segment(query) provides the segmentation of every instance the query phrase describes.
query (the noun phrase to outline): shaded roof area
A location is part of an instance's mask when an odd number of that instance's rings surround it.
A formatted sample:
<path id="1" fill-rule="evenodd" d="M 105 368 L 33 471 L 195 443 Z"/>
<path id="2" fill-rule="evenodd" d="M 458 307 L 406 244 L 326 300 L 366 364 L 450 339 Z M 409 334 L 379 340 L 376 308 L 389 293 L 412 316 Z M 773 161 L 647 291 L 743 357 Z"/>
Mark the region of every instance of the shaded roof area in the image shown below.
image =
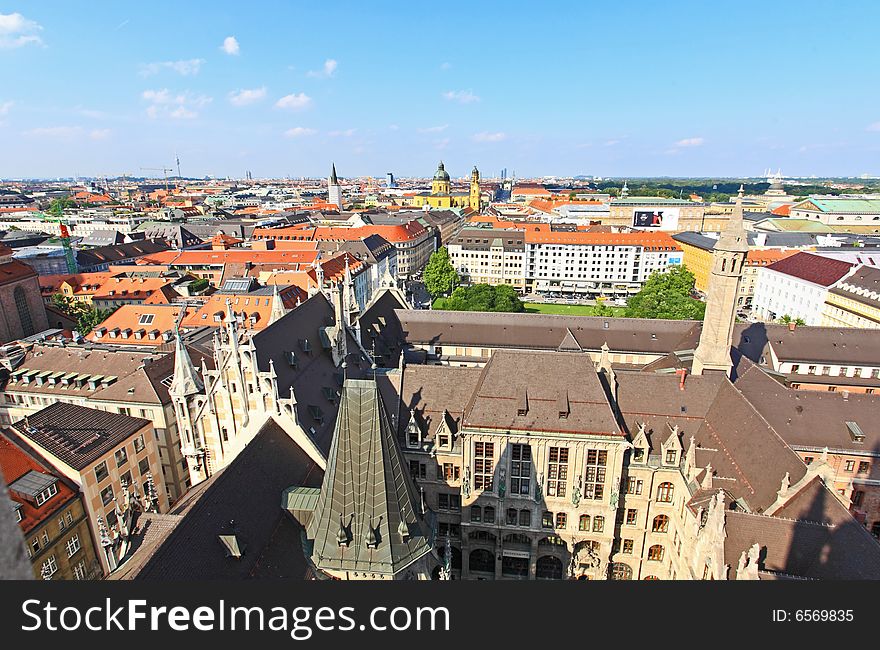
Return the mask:
<path id="1" fill-rule="evenodd" d="M 312 558 L 318 568 L 331 571 L 352 571 L 395 575 L 432 550 L 431 528 L 416 508 L 419 501 L 375 381 L 350 379 L 345 382 L 321 493 L 308 527 L 308 537 L 314 541 Z"/>
<path id="2" fill-rule="evenodd" d="M 114 577 L 134 579 L 238 579 L 267 576 L 300 579 L 305 578 L 306 562 L 299 544 L 298 526 L 281 511 L 281 493 L 292 484 L 316 487 L 321 484 L 322 472 L 271 417 L 229 465 L 196 487 L 179 502 L 168 516 L 175 516 L 178 521 L 171 527 L 168 520 L 151 522 L 158 539 L 147 540 Z M 234 535 L 244 551 L 240 558 L 230 557 L 219 539 L 220 535 Z"/>
<path id="3" fill-rule="evenodd" d="M 724 488 L 734 499 L 741 499 L 754 511 L 760 512 L 774 503 L 783 474 L 788 471 L 793 484 L 805 475 L 806 467 L 767 422 L 730 382 L 722 372 L 687 377 L 684 392 L 679 387 L 679 377 L 675 375 L 617 371 L 619 410 L 628 430 L 634 435 L 640 423 L 645 423 L 652 453 L 657 454 L 671 432 L 671 427 L 678 426 L 683 446 L 687 449 L 691 436 L 695 439 L 697 465 L 701 467 L 711 464 L 713 471 L 713 489 Z"/>
<path id="4" fill-rule="evenodd" d="M 465 410 L 464 422 L 467 427 L 599 435 L 622 436 L 592 361 L 588 355 L 572 353 L 500 350 L 495 352 L 483 369 L 479 382 Z"/>
<path id="5" fill-rule="evenodd" d="M 747 359 L 738 356 L 735 380 L 736 387 L 790 445 L 800 448 L 821 449 L 825 447 L 875 453 L 880 449 L 880 401 L 876 395 L 851 393 L 844 398 L 844 393 L 793 389 L 786 387 L 766 374 L 762 369 Z M 862 442 L 855 439 L 847 426 L 847 422 L 855 422 L 864 435 Z"/>
<path id="6" fill-rule="evenodd" d="M 844 506 L 822 483 L 819 477 L 814 477 L 786 506 L 772 517 L 735 511 L 725 512 L 725 562 L 735 570 L 741 554 L 757 543 L 760 548 L 758 564 L 761 579 L 826 579 L 849 580 L 880 579 L 880 545 L 863 526 L 856 522 Z"/>
<path id="7" fill-rule="evenodd" d="M 325 454 L 329 448 L 343 380 L 342 370 L 335 365 L 329 340 L 323 328 L 334 326 L 334 308 L 322 293 L 317 293 L 284 316 L 253 336 L 251 340 L 256 350 L 259 371 L 269 371 L 271 362 L 277 377 L 279 397 L 288 398 L 292 386 L 296 397 L 298 421 Z M 352 335 L 347 333 L 347 377 L 360 377 L 369 369 L 370 363 L 365 359 Z"/>
<path id="8" fill-rule="evenodd" d="M 122 443 L 145 427 L 152 423 L 148 420 L 80 406 L 64 402 L 57 402 L 12 425 L 18 435 L 43 449 L 76 470 L 82 470 L 103 455 Z"/>
<path id="9" fill-rule="evenodd" d="M 361 342 L 365 349 L 373 354 L 379 367 L 397 367 L 405 342 L 404 335 L 400 322 L 395 314 L 395 310 L 408 307 L 402 304 L 397 292 L 380 289 L 378 294 L 367 306 L 359 318 L 360 334 Z"/>
<path id="10" fill-rule="evenodd" d="M 76 257 L 79 268 L 85 269 L 96 266 L 149 255 L 168 250 L 169 244 L 163 239 L 146 239 L 141 241 L 112 245 L 77 251 Z"/>
<path id="11" fill-rule="evenodd" d="M 877 344 L 877 334 L 875 330 L 861 328 L 797 326 L 793 329 L 785 325 L 766 323 L 736 323 L 734 330 L 734 344 L 747 358 L 758 363 L 762 355 L 770 358 L 771 351 L 779 361 L 828 363 L 834 365 L 880 366 L 880 348 Z"/>

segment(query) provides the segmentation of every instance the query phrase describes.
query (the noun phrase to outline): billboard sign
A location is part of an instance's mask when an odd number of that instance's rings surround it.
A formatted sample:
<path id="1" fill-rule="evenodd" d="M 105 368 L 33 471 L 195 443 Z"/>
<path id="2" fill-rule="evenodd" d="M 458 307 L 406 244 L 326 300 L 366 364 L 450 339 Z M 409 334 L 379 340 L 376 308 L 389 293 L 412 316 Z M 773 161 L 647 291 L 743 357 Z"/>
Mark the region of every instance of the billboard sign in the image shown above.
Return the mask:
<path id="1" fill-rule="evenodd" d="M 632 228 L 663 230 L 677 230 L 679 217 L 679 208 L 658 208 L 656 209 L 639 209 L 633 211 Z"/>

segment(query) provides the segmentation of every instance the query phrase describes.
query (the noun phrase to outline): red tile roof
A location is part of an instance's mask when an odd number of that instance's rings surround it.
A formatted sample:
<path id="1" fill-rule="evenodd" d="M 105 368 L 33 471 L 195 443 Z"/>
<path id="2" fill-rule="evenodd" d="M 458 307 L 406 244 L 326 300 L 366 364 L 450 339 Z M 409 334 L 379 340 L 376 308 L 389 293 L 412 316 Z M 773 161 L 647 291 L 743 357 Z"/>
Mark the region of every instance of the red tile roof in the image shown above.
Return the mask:
<path id="1" fill-rule="evenodd" d="M 847 262 L 804 252 L 798 252 L 767 267 L 769 269 L 826 287 L 831 286 L 848 272 L 854 266 Z"/>
<path id="2" fill-rule="evenodd" d="M 0 434 L 0 471 L 3 475 L 7 485 L 12 483 L 32 470 L 45 474 L 50 474 L 59 479 L 56 485 L 58 493 L 39 506 L 10 492 L 10 496 L 14 502 L 22 504 L 20 511 L 23 520 L 19 524 L 24 532 L 27 533 L 62 509 L 77 493 L 54 473 L 40 463 L 33 457 L 8 440 Z"/>

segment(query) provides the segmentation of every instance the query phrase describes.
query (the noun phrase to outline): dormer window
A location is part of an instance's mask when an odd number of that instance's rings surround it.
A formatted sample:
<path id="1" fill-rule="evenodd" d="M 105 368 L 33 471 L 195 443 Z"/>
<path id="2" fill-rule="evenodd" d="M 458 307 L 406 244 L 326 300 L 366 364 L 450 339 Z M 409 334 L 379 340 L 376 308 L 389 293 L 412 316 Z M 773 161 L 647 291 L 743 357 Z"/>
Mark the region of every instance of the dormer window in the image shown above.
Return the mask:
<path id="1" fill-rule="evenodd" d="M 645 449 L 641 447 L 635 447 L 633 450 L 633 462 L 640 463 L 645 462 L 646 455 L 645 453 Z"/>

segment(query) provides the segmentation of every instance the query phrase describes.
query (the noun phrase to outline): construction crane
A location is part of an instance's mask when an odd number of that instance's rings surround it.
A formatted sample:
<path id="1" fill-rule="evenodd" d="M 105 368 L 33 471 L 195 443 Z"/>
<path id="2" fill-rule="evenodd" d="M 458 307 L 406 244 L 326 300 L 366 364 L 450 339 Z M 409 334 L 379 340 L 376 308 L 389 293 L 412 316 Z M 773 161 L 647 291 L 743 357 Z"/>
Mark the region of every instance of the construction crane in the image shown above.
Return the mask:
<path id="1" fill-rule="evenodd" d="M 164 176 L 165 189 L 168 193 L 168 172 L 172 172 L 175 171 L 171 168 L 146 168 L 142 167 L 139 169 L 146 171 L 159 171 L 163 172 Z"/>

